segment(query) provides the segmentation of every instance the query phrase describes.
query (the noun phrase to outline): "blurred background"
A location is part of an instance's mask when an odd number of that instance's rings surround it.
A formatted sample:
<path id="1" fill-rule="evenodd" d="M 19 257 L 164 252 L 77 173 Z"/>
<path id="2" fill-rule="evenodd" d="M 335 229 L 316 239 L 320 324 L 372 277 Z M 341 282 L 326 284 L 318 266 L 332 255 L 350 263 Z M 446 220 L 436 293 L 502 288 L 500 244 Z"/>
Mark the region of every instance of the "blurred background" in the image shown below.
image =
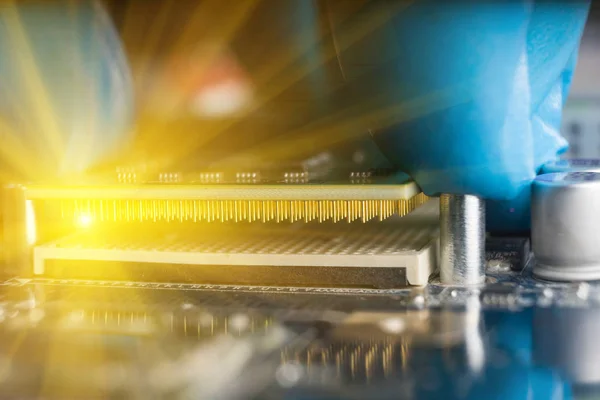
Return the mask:
<path id="1" fill-rule="evenodd" d="M 393 52 L 394 28 L 387 22 L 405 2 L 328 0 L 316 2 L 264 0 L 245 2 L 243 7 L 232 8 L 216 1 L 205 1 L 201 7 L 191 1 L 178 2 L 176 8 L 173 1 L 106 0 L 105 4 L 123 40 L 133 71 L 139 116 L 137 144 L 138 158 L 147 159 L 150 153 L 168 154 L 171 161 L 175 155 L 200 154 L 205 166 L 257 164 L 257 159 L 273 162 L 292 162 L 319 154 L 323 149 L 340 148 L 343 153 L 353 154 L 355 148 L 367 148 L 353 158 L 367 165 L 376 165 L 381 162 L 377 148 L 365 143 L 373 113 L 392 96 L 390 89 L 382 86 L 384 75 L 393 73 L 388 67 L 398 55 Z M 561 130 L 572 146 L 564 157 L 600 157 L 600 82 L 597 78 L 600 55 L 600 6 L 596 3 L 592 7 L 581 45 L 579 60 Z M 358 91 L 364 95 L 358 100 L 351 94 Z M 294 16 L 282 20 L 278 15 Z"/>
<path id="2" fill-rule="evenodd" d="M 23 149 L 35 148 L 36 163 L 45 171 L 54 171 L 56 160 L 68 160 L 59 170 L 80 172 L 102 160 L 114 172 L 114 165 L 149 164 L 158 171 L 171 171 L 186 163 L 199 170 L 263 168 L 265 163 L 281 166 L 325 162 L 324 157 L 344 159 L 355 171 L 370 167 L 386 167 L 386 161 L 370 138 L 370 133 L 399 124 L 406 113 L 415 118 L 435 111 L 435 94 L 430 89 L 425 97 L 411 82 L 404 82 L 398 66 L 406 49 L 398 41 L 398 27 L 393 20 L 410 3 L 403 1 L 331 0 L 309 1 L 248 0 L 235 5 L 215 0 L 196 1 L 152 0 L 105 0 L 101 2 L 18 2 L 20 10 L 3 9 L 7 23 L 3 26 L 8 54 L 17 54 L 15 65 L 8 56 L 0 65 L 6 80 L 0 105 L 29 104 L 9 113 L 16 121 L 3 121 L 22 134 L 8 136 L 15 141 L 33 135 Z M 563 131 L 572 144 L 568 157 L 592 157 L 600 155 L 600 121 L 595 119 L 600 83 L 594 77 L 600 58 L 596 50 L 600 28 L 597 4 L 593 8 L 584 36 L 571 96 L 565 111 Z M 33 159 L 30 150 L 25 157 L 14 157 L 16 144 L 10 143 L 2 156 L 21 172 L 33 169 L 17 159 Z M 45 91 L 59 94 L 44 103 L 39 93 Z M 63 124 L 53 131 L 50 115 L 63 120 Z M 53 85 L 70 85 L 71 91 L 58 90 Z M 123 41 L 125 54 L 120 53 L 118 37 Z M 25 57 L 29 45 L 36 57 Z M 403 98 L 415 99 L 415 104 L 401 103 Z M 15 93 L 25 93 L 26 99 L 15 98 Z M 113 20 L 117 33 L 107 28 Z M 59 5 L 49 13 L 48 3 Z M 103 3 L 108 15 L 98 10 Z M 25 41 L 14 37 L 19 31 Z M 93 81 L 95 72 L 102 77 Z M 74 69 L 65 75 L 64 68 Z"/>
<path id="3" fill-rule="evenodd" d="M 562 133 L 568 140 L 570 144 L 570 148 L 565 157 L 575 157 L 584 158 L 600 156 L 600 81 L 598 77 L 598 70 L 600 66 L 600 6 L 596 1 L 592 6 L 581 44 L 578 64 L 574 77 L 569 100 L 564 110 Z"/>
<path id="4" fill-rule="evenodd" d="M 234 7 L 219 1 L 109 1 L 106 5 L 123 40 L 133 73 L 138 117 L 133 159 L 154 160 L 163 169 L 170 169 L 170 161 L 180 163 L 187 157 L 202 164 L 198 168 L 219 168 L 223 166 L 242 169 L 247 165 L 261 166 L 265 163 L 293 164 L 318 155 L 321 151 L 342 147 L 340 151 L 361 164 L 378 167 L 380 155 L 376 147 L 362 142 L 368 135 L 370 119 L 391 93 L 382 83 L 381 74 L 394 72 L 385 64 L 396 57 L 388 50 L 394 34 L 391 24 L 385 24 L 405 2 L 388 3 L 359 1 L 247 1 Z M 354 147 L 364 150 L 352 158 Z M 357 91 L 363 95 L 358 100 L 351 94 Z"/>

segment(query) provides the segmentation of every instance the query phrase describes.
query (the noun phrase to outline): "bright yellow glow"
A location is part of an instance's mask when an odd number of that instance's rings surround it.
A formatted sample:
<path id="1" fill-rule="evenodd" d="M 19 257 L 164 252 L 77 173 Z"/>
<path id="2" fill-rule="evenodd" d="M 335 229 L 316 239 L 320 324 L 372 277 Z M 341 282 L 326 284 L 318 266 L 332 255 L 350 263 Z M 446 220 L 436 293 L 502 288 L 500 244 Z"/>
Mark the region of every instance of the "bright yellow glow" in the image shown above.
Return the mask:
<path id="1" fill-rule="evenodd" d="M 77 225 L 84 228 L 88 227 L 92 224 L 93 220 L 93 218 L 88 214 L 80 214 L 79 216 L 78 214 L 76 221 Z"/>
<path id="2" fill-rule="evenodd" d="M 169 168 L 180 159 L 201 150 L 210 152 L 215 138 L 223 134 L 232 135 L 232 129 L 242 118 L 268 114 L 272 103 L 300 83 L 317 71 L 326 71 L 330 62 L 337 59 L 345 86 L 359 78 L 347 74 L 341 55 L 389 24 L 395 14 L 402 12 L 412 2 L 393 2 L 394 6 L 369 8 L 368 18 L 362 16 L 363 2 L 345 2 L 342 8 L 327 12 L 327 28 L 321 29 L 316 8 L 302 7 L 302 21 L 288 45 L 280 46 L 282 38 L 263 37 L 262 32 L 251 32 L 257 39 L 256 46 L 278 50 L 258 63 L 252 63 L 251 81 L 248 87 L 211 84 L 209 77 L 214 66 L 224 56 L 246 71 L 234 50 L 239 36 L 248 34 L 255 11 L 262 14 L 260 0 L 237 2 L 235 7 L 218 0 L 204 0 L 193 2 L 130 0 L 127 5 L 120 33 L 128 53 L 136 89 L 136 148 L 146 164 L 147 155 L 152 155 L 153 169 Z M 16 119 L 27 121 L 26 130 L 38 133 L 36 149 L 25 144 L 19 126 L 10 123 L 14 118 L 0 119 L 0 129 L 3 139 L 0 155 L 25 180 L 38 180 L 58 165 L 78 165 L 93 161 L 88 155 L 94 152 L 100 122 L 104 121 L 102 98 L 92 82 L 101 75 L 84 69 L 89 60 L 100 59 L 107 44 L 104 37 L 95 38 L 92 46 L 82 46 L 79 30 L 81 26 L 81 2 L 70 1 L 64 30 L 74 33 L 64 37 L 64 48 L 73 69 L 65 99 L 73 92 L 79 103 L 89 105 L 89 112 L 78 110 L 75 121 L 63 121 L 52 100 L 56 97 L 46 85 L 44 63 L 38 63 L 37 48 L 30 40 L 29 29 L 16 0 L 11 0 L 3 7 L 0 18 L 5 26 L 9 53 L 6 57 L 20 73 L 18 82 L 23 91 L 17 98 L 22 102 L 10 108 L 26 114 Z M 389 92 L 376 96 L 358 96 L 324 117 L 307 112 L 305 121 L 296 128 L 267 142 L 261 138 L 256 145 L 214 162 L 229 167 L 248 158 L 273 162 L 312 155 L 315 151 L 328 148 L 363 135 L 367 129 L 378 130 L 470 99 L 457 99 L 455 86 L 397 103 L 388 103 Z M 171 65 L 183 64 L 189 77 L 177 75 L 185 82 L 191 79 L 190 87 L 169 81 Z M 340 83 L 334 78 L 318 95 L 329 95 L 329 90 L 338 90 Z M 63 132 L 64 126 L 81 126 L 82 134 L 75 138 L 71 131 Z M 294 17 L 285 13 L 295 7 L 272 12 L 274 19 Z M 43 162 L 35 156 L 38 146 L 51 159 Z M 66 149 L 66 137 L 72 145 L 76 139 L 77 154 Z M 187 118 L 190 108 L 202 118 Z M 191 89 L 207 85 L 212 89 L 198 92 Z M 306 53 L 319 55 L 310 62 L 305 60 Z M 249 51 L 249 61 L 261 53 Z M 303 89 L 297 101 L 304 102 Z M 183 118 L 164 117 L 172 114 Z M 222 118 L 234 114 L 237 118 Z"/>
<path id="3" fill-rule="evenodd" d="M 37 238 L 36 226 L 35 213 L 32 200 L 26 200 L 25 207 L 25 220 L 26 236 L 26 240 L 28 245 L 35 245 Z"/>

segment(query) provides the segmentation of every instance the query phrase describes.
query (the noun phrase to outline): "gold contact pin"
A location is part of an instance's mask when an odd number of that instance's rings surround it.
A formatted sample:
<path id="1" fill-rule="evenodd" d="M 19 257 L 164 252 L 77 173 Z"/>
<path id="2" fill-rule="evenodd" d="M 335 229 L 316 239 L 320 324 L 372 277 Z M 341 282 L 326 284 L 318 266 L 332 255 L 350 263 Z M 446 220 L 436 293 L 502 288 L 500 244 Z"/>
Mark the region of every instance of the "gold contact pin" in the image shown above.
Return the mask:
<path id="1" fill-rule="evenodd" d="M 322 202 L 318 202 L 318 214 L 319 222 L 323 222 L 324 220 L 323 210 L 323 206 Z"/>
<path id="2" fill-rule="evenodd" d="M 377 347 L 376 346 L 372 346 L 367 353 L 365 357 L 365 369 L 366 377 L 368 382 L 370 381 L 373 375 L 373 366 L 377 349 Z"/>
<path id="3" fill-rule="evenodd" d="M 100 219 L 101 222 L 104 222 L 105 221 L 105 217 L 104 210 L 105 212 L 104 202 L 102 201 L 100 201 L 98 205 L 99 209 Z"/>
<path id="4" fill-rule="evenodd" d="M 322 364 L 324 367 L 327 366 L 329 359 L 329 352 L 327 349 L 323 349 L 321 352 L 321 358 Z"/>
<path id="5" fill-rule="evenodd" d="M 384 350 L 383 353 L 383 363 L 384 373 L 386 377 L 389 377 L 393 372 L 393 346 L 389 344 L 388 344 Z"/>
<path id="6" fill-rule="evenodd" d="M 294 223 L 296 220 L 296 203 L 297 202 L 293 201 L 291 202 L 290 203 L 290 213 L 289 218 L 291 223 Z"/>

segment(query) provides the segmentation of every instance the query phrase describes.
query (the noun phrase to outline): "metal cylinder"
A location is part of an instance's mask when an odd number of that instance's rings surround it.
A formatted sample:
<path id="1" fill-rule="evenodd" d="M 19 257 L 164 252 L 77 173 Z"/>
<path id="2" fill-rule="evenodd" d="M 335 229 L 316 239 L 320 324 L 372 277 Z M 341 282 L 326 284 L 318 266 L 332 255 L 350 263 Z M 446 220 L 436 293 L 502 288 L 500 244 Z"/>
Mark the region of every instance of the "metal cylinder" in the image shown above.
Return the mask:
<path id="1" fill-rule="evenodd" d="M 549 280 L 568 281 L 580 281 L 600 279 L 600 231 L 597 226 L 600 219 L 600 173 L 590 172 L 571 172 L 546 174 L 538 176 L 532 186 L 532 231 L 532 247 L 536 260 L 533 271 L 536 276 Z"/>
<path id="2" fill-rule="evenodd" d="M 561 160 L 556 160 L 546 163 L 542 168 L 542 173 L 569 172 L 600 172 L 600 159 L 559 159 Z"/>
<path id="3" fill-rule="evenodd" d="M 441 282 L 445 284 L 466 285 L 475 285 L 484 283 L 485 279 L 485 204 L 482 198 L 470 195 L 455 195 L 445 194 L 440 197 L 440 274 Z"/>

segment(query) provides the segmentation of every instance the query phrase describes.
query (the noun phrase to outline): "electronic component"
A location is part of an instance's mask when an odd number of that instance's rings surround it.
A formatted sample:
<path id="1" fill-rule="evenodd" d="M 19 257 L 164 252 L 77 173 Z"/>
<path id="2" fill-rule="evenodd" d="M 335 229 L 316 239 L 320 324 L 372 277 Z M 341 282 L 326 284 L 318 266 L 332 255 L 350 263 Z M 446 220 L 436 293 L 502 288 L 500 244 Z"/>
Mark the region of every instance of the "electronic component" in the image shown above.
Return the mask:
<path id="1" fill-rule="evenodd" d="M 427 198 L 412 181 L 400 185 L 310 184 L 169 184 L 125 184 L 113 186 L 16 186 L 5 191 L 5 228 L 8 232 L 7 258 L 25 267 L 25 272 L 48 276 L 105 279 L 120 279 L 124 270 L 143 280 L 264 285 L 402 287 L 408 285 L 424 285 L 436 266 L 438 220 L 435 203 L 406 218 L 400 218 L 426 202 Z M 361 221 L 367 224 L 333 224 L 341 222 Z"/>
<path id="2" fill-rule="evenodd" d="M 488 268 L 493 267 L 497 265 L 501 267 L 505 266 L 515 271 L 521 271 L 527 266 L 531 256 L 531 247 L 529 238 L 523 237 L 488 237 L 485 242 L 486 258 Z"/>
<path id="3" fill-rule="evenodd" d="M 443 194 L 440 199 L 440 277 L 442 282 L 446 284 L 471 285 L 485 283 L 485 204 L 482 199 L 471 195 L 451 195 Z"/>
<path id="4" fill-rule="evenodd" d="M 160 281 L 166 280 L 188 282 L 271 285 L 310 286 L 363 286 L 384 288 L 426 284 L 431 273 L 435 270 L 437 247 L 437 212 L 433 203 L 403 218 L 394 218 L 390 221 L 360 225 L 328 225 L 301 224 L 297 226 L 254 226 L 243 228 L 236 226 L 213 227 L 199 226 L 166 227 L 147 230 L 119 230 L 103 234 L 93 228 L 33 247 L 34 274 L 61 277 L 118 279 L 125 265 L 130 273 Z"/>
<path id="5" fill-rule="evenodd" d="M 599 216 L 598 200 L 600 196 L 600 174 L 592 172 L 571 172 L 546 174 L 538 176 L 532 185 L 532 246 L 537 261 L 534 267 L 534 274 L 544 279 L 571 281 L 600 279 L 600 241 L 597 224 Z"/>
<path id="6" fill-rule="evenodd" d="M 331 219 L 335 222 L 342 220 L 350 222 L 357 220 L 365 222 L 375 218 L 382 220 L 396 214 L 403 216 L 425 202 L 427 198 L 413 182 L 401 185 L 221 185 L 215 186 L 185 185 L 96 186 L 92 187 L 54 187 L 34 186 L 22 187 L 23 199 L 45 204 L 41 208 L 59 213 L 60 217 L 79 221 L 83 215 L 95 221 L 192 221 L 263 221 L 323 221 Z"/>

